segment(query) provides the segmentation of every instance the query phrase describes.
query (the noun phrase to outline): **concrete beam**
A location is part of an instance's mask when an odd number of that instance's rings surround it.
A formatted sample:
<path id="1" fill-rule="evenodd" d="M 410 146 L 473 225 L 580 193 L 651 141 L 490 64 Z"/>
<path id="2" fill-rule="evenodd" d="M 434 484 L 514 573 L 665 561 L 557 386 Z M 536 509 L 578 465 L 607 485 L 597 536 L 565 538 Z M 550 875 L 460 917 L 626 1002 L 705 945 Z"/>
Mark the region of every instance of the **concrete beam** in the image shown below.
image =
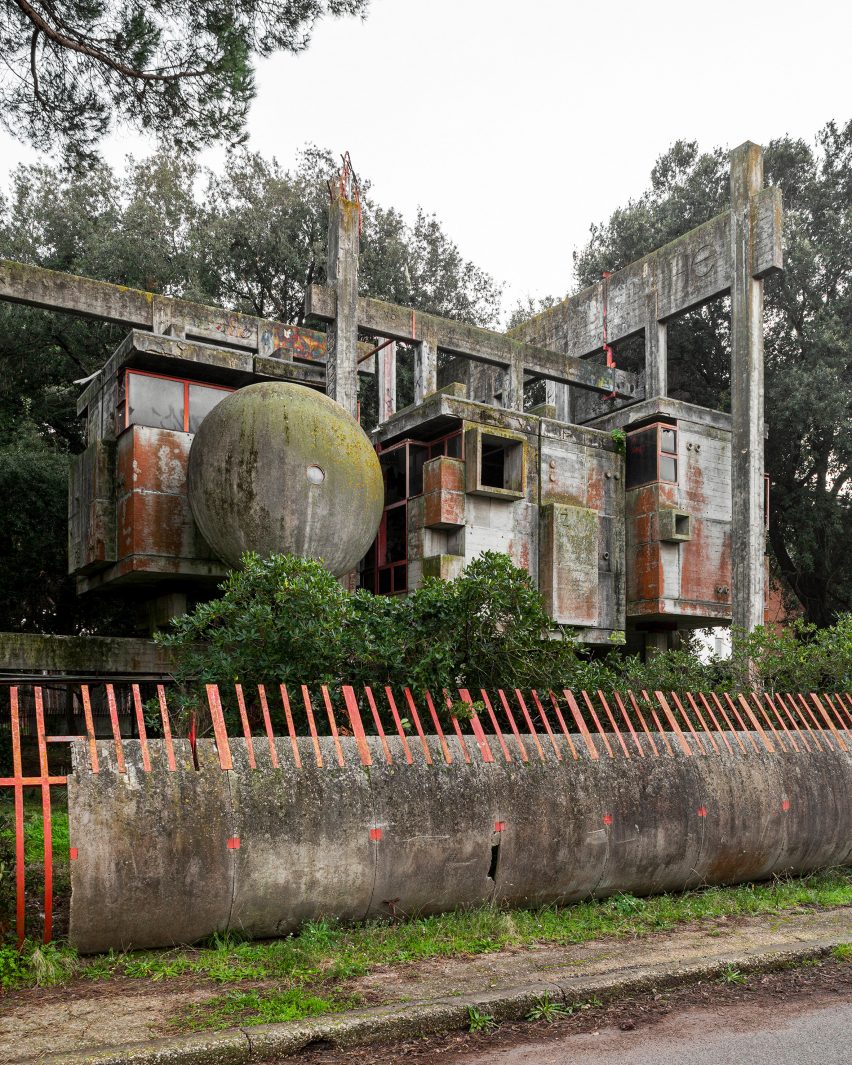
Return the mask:
<path id="1" fill-rule="evenodd" d="M 357 316 L 360 207 L 353 189 L 351 172 L 344 168 L 340 183 L 330 183 L 330 192 L 327 272 L 329 285 L 335 299 L 336 315 L 328 322 L 326 366 L 327 394 L 347 410 L 353 417 L 357 417 L 358 395 L 357 361 L 358 357 L 358 321 Z"/>
<path id="2" fill-rule="evenodd" d="M 612 371 L 533 345 L 498 332 L 427 314 L 367 297 L 358 298 L 358 327 L 366 331 L 407 343 L 436 343 L 439 350 L 446 353 L 506 368 L 513 366 L 525 373 L 603 393 L 615 392 L 621 398 L 642 399 L 642 391 L 636 375 L 623 371 Z M 330 322 L 336 321 L 337 302 L 332 289 L 314 285 L 309 287 L 306 299 L 306 312 L 311 316 Z"/>
<path id="3" fill-rule="evenodd" d="M 151 640 L 145 639 L 90 636 L 65 636 L 2 632 L 0 636 L 0 658 L 2 673 L 19 675 L 48 673 L 68 677 L 112 678 L 126 676 L 134 677 L 147 676 L 165 678 L 170 676 L 173 665 L 166 651 Z"/>

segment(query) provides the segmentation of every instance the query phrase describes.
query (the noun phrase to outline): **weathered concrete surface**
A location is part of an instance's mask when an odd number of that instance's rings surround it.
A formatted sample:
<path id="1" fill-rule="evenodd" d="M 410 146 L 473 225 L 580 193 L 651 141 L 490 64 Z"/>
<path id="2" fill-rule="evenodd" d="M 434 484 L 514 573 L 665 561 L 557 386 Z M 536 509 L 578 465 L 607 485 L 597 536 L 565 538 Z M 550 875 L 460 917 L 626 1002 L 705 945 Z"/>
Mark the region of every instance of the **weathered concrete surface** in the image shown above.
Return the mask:
<path id="1" fill-rule="evenodd" d="M 237 566 L 243 552 L 251 550 L 263 555 L 288 552 L 321 560 L 336 576 L 350 572 L 367 551 L 378 530 L 384 496 L 381 467 L 369 440 L 354 418 L 330 398 L 302 386 L 285 382 L 264 382 L 233 392 L 207 415 L 191 443 L 188 474 L 189 501 L 195 521 L 216 553 L 232 566 Z"/>
<path id="2" fill-rule="evenodd" d="M 0 632 L 0 671 L 66 673 L 91 676 L 97 678 L 133 675 L 163 677 L 171 674 L 171 665 L 164 649 L 147 639 L 93 636 L 66 636 Z"/>
<path id="3" fill-rule="evenodd" d="M 167 772 L 157 743 L 150 774 L 141 771 L 138 748 L 128 742 L 127 775 L 117 773 L 104 744 L 104 769 L 97 775 L 88 772 L 85 744 L 75 745 L 75 773 L 69 781 L 70 844 L 79 850 L 72 867 L 71 940 L 83 952 L 188 942 L 231 927 L 253 936 L 287 933 L 309 918 L 332 915 L 354 920 L 371 914 L 431 912 L 494 900 L 522 906 L 624 891 L 640 894 L 810 870 L 852 859 L 852 753 L 838 751 L 804 754 L 741 751 L 732 733 L 730 754 L 719 738 L 720 752 L 687 757 L 672 738 L 673 757 L 571 757 L 562 742 L 559 761 L 548 741 L 525 737 L 526 762 L 514 737 L 506 740 L 512 759 L 483 763 L 475 748 L 468 764 L 457 738 L 445 740 L 452 762 L 447 764 L 437 737 L 426 737 L 431 766 L 418 736 L 407 740 L 413 763 L 407 765 L 400 739 L 388 740 L 393 761 L 388 766 L 379 740 L 369 739 L 374 764 L 361 767 L 354 738 L 341 737 L 345 766 L 339 766 L 334 741 L 321 739 L 322 767 L 317 766 L 310 743 L 300 742 L 302 769 L 295 769 L 288 744 L 279 744 L 280 769 L 273 769 L 256 741 L 257 769 L 248 770 L 242 741 L 231 740 L 236 768 L 221 772 L 210 740 L 199 743 L 200 772 L 188 767 L 185 749 L 179 771 Z"/>

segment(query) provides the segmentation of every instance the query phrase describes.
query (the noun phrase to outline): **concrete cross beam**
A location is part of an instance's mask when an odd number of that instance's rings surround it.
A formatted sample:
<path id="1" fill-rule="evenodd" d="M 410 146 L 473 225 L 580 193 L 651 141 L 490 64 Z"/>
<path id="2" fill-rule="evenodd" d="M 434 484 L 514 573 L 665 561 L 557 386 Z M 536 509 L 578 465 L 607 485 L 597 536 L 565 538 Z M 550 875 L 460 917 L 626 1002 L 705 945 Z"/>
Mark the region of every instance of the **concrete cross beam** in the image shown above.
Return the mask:
<path id="1" fill-rule="evenodd" d="M 625 371 L 613 371 L 524 342 L 498 332 L 427 314 L 367 297 L 359 297 L 357 303 L 358 328 L 399 341 L 418 344 L 430 350 L 434 347 L 446 353 L 512 370 L 514 386 L 521 372 L 603 393 L 615 392 L 621 398 L 637 400 L 644 397 L 636 375 Z M 338 305 L 335 293 L 329 288 L 311 285 L 306 296 L 306 314 L 332 323 L 337 319 Z"/>

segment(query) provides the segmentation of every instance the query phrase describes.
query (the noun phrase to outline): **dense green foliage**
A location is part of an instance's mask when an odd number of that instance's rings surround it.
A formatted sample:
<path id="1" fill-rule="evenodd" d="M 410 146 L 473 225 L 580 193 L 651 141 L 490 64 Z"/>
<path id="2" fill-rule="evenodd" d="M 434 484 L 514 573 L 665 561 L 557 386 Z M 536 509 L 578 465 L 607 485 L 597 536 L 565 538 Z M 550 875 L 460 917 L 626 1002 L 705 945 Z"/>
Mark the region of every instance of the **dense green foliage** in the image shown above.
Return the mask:
<path id="1" fill-rule="evenodd" d="M 768 432 L 766 467 L 771 479 L 770 542 L 774 563 L 811 622 L 825 627 L 852 605 L 852 291 L 852 120 L 841 127 L 831 122 L 817 134 L 816 147 L 787 136 L 771 141 L 765 151 L 765 181 L 782 189 L 784 208 L 785 270 L 766 282 L 766 412 Z M 576 277 L 581 286 L 599 280 L 602 270 L 616 270 L 725 210 L 729 198 L 727 153 L 720 148 L 702 154 L 695 142 L 678 142 L 656 162 L 648 191 L 615 212 L 606 223 L 592 228 L 590 243 L 575 256 Z M 730 404 L 729 301 L 718 301 L 669 323 L 669 392 L 676 398 L 726 410 Z M 627 367 L 642 356 L 633 344 L 619 354 L 619 364 Z"/>
<path id="2" fill-rule="evenodd" d="M 139 0 L 130 4 L 111 0 L 7 0 L 0 28 L 0 51 L 4 59 L 0 81 L 0 119 L 9 132 L 51 152 L 59 147 L 75 164 L 87 159 L 99 138 L 116 125 L 166 136 L 183 149 L 201 147 L 215 142 L 236 143 L 244 138 L 247 112 L 254 95 L 254 60 L 280 52 L 295 54 L 307 48 L 315 24 L 320 17 L 365 14 L 369 0 L 206 0 L 202 3 L 187 3 L 182 0 Z"/>
<path id="3" fill-rule="evenodd" d="M 324 281 L 328 198 L 326 181 L 337 169 L 330 154 L 310 148 L 289 171 L 254 154 L 234 155 L 222 177 L 201 170 L 191 161 L 167 153 L 129 164 L 120 176 L 101 163 L 74 177 L 44 166 L 18 168 L 8 197 L 0 197 L 0 256 L 287 321 L 300 321 L 306 281 Z M 107 600 L 78 601 L 65 574 L 67 492 L 60 468 L 84 445 L 74 403 L 81 387 L 73 383 L 99 369 L 124 337 L 121 328 L 0 303 L 0 467 L 5 499 L 17 501 L 11 524 L 0 533 L 0 628 L 69 632 L 91 629 L 118 633 L 133 625 L 133 617 L 116 617 Z M 480 324 L 494 323 L 500 294 L 490 277 L 462 257 L 434 217 L 420 211 L 410 227 L 397 211 L 376 205 L 362 180 L 363 230 L 361 280 L 364 293 Z"/>

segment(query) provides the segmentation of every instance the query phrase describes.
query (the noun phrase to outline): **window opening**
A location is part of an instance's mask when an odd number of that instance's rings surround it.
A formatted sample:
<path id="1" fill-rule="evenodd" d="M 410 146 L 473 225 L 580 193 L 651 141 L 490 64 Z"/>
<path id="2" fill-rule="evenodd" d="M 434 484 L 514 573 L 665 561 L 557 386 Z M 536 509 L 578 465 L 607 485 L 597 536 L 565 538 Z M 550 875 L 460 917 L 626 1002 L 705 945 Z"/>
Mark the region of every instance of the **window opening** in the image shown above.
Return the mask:
<path id="1" fill-rule="evenodd" d="M 212 385 L 138 370 L 126 370 L 123 384 L 124 428 L 134 424 L 169 430 L 195 433 L 204 419 L 217 404 L 234 390 L 225 386 Z"/>
<path id="2" fill-rule="evenodd" d="M 658 482 L 669 483 L 678 483 L 677 430 L 674 426 L 659 423 L 636 430 L 627 434 L 626 475 L 626 488 L 630 489 Z"/>

